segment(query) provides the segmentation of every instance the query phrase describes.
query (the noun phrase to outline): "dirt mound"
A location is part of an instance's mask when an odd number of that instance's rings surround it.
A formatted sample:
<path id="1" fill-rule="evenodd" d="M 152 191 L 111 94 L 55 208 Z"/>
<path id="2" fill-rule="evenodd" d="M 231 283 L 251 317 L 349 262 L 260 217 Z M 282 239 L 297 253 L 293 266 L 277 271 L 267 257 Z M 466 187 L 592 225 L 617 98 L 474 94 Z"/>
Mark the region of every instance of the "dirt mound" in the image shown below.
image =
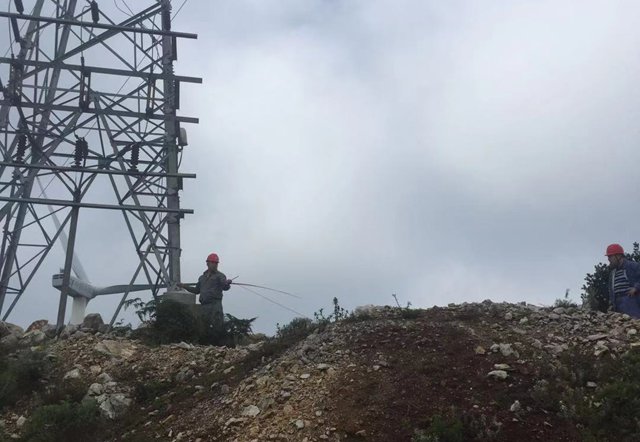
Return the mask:
<path id="1" fill-rule="evenodd" d="M 582 440 L 585 434 L 598 435 L 598 429 L 589 428 L 594 413 L 606 408 L 598 395 L 611 379 L 611 369 L 639 344 L 638 331 L 640 323 L 624 315 L 589 312 L 578 309 L 545 309 L 523 304 L 498 304 L 487 302 L 421 310 L 374 308 L 320 329 L 288 348 L 273 339 L 236 349 L 182 344 L 149 347 L 137 341 L 100 334 L 86 334 L 55 342 L 46 348 L 57 367 L 47 382 L 56 384 L 71 376 L 80 378 L 108 408 L 113 401 L 105 392 L 116 392 L 126 412 L 113 412 L 112 429 L 100 440 L 269 441 L 352 441 L 545 440 L 567 441 Z M 18 421 L 22 415 L 28 420 L 34 401 L 23 401 L 1 416 L 9 433 L 20 434 Z"/>

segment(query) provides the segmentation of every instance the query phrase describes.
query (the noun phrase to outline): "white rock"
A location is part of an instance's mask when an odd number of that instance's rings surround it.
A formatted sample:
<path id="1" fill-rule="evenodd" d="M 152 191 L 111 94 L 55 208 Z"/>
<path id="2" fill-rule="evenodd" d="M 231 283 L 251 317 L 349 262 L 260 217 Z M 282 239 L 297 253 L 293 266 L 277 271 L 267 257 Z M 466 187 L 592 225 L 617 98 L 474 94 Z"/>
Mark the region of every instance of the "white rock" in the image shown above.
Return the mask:
<path id="1" fill-rule="evenodd" d="M 253 405 L 249 405 L 242 410 L 241 415 L 244 416 L 252 417 L 256 417 L 261 411 L 257 406 Z"/>
<path id="2" fill-rule="evenodd" d="M 105 417 L 109 419 L 115 419 L 125 414 L 132 402 L 132 400 L 122 393 L 116 393 L 111 395 L 103 395 L 98 398 L 100 412 Z"/>
<path id="3" fill-rule="evenodd" d="M 586 339 L 590 341 L 596 341 L 604 339 L 608 337 L 609 335 L 606 333 L 602 333 L 598 334 L 588 335 Z"/>
<path id="4" fill-rule="evenodd" d="M 132 343 L 124 341 L 106 340 L 98 343 L 94 348 L 94 350 L 100 353 L 108 355 L 108 356 L 126 359 L 130 358 L 136 352 L 136 347 Z"/>
<path id="5" fill-rule="evenodd" d="M 231 417 L 233 418 L 228 419 L 225 424 L 226 427 L 233 425 L 237 425 L 243 423 L 247 419 L 243 418 L 235 418 Z"/>
<path id="6" fill-rule="evenodd" d="M 522 407 L 519 401 L 517 400 L 511 405 L 510 410 L 510 411 L 514 413 L 519 413 L 517 412 L 521 411 Z"/>
<path id="7" fill-rule="evenodd" d="M 297 420 L 296 420 L 294 424 L 298 430 L 299 430 L 303 429 L 305 425 L 303 420 L 299 419 Z"/>
<path id="8" fill-rule="evenodd" d="M 502 370 L 493 370 L 488 373 L 487 376 L 490 377 L 497 379 L 503 380 L 507 378 L 508 377 L 508 373 L 506 371 Z"/>
<path id="9" fill-rule="evenodd" d="M 108 373 L 104 372 L 97 376 L 98 383 L 99 382 L 105 384 L 106 384 L 113 381 L 111 377 Z"/>
<path id="10" fill-rule="evenodd" d="M 87 392 L 88 397 L 89 396 L 98 396 L 104 393 L 104 387 L 102 384 L 98 383 L 94 383 L 92 384 L 91 384 Z"/>
<path id="11" fill-rule="evenodd" d="M 45 333 L 41 330 L 36 329 L 25 333 L 21 336 L 21 341 L 26 342 L 30 345 L 38 345 L 44 342 L 47 338 Z"/>
<path id="12" fill-rule="evenodd" d="M 74 369 L 69 371 L 63 376 L 63 380 L 74 379 L 79 379 L 81 376 L 80 370 L 77 368 Z"/>
<path id="13" fill-rule="evenodd" d="M 22 428 L 26 422 L 27 420 L 24 416 L 20 416 L 16 422 L 16 425 L 18 428 Z"/>

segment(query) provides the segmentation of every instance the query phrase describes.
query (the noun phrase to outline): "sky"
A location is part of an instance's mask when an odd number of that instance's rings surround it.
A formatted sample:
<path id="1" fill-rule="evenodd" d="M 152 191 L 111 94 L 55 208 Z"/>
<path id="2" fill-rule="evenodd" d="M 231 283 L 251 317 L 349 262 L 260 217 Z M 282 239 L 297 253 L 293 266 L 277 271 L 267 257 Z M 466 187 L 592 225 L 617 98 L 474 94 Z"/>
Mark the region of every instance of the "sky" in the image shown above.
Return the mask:
<path id="1" fill-rule="evenodd" d="M 637 79 L 640 68 L 640 3 L 629 1 L 348 1 L 187 1 L 173 21 L 173 30 L 198 33 L 198 40 L 180 40 L 176 73 L 204 78 L 202 85 L 183 85 L 180 114 L 199 117 L 200 124 L 187 127 L 189 141 L 180 170 L 198 177 L 185 183 L 180 204 L 196 211 L 182 221 L 182 271 L 184 282 L 194 282 L 203 271 L 206 255 L 216 251 L 221 257 L 220 270 L 237 280 L 296 293 L 302 300 L 267 291 L 259 292 L 287 309 L 236 286 L 224 295 L 224 311 L 238 317 L 256 317 L 255 330 L 270 333 L 296 316 L 331 310 L 333 296 L 348 310 L 364 304 L 395 305 L 394 293 L 402 305 L 420 307 L 489 300 L 550 305 L 569 289 L 571 298 L 578 302 L 585 275 L 604 259 L 606 245 L 615 241 L 630 249 L 640 236 L 634 222 L 640 215 L 633 193 L 639 188 L 638 159 L 640 96 Z M 109 285 L 135 263 L 135 257 L 113 261 L 120 251 L 130 247 L 128 237 L 113 236 L 107 245 L 99 243 L 90 213 L 81 219 L 79 253 L 93 283 Z M 24 325 L 38 318 L 55 319 L 58 293 L 49 287 L 49 273 L 37 282 L 9 320 Z M 106 297 L 92 301 L 87 309 L 111 317 L 118 299 Z M 49 268 L 61 267 L 60 254 L 52 253 Z M 136 323 L 131 310 L 122 319 Z"/>

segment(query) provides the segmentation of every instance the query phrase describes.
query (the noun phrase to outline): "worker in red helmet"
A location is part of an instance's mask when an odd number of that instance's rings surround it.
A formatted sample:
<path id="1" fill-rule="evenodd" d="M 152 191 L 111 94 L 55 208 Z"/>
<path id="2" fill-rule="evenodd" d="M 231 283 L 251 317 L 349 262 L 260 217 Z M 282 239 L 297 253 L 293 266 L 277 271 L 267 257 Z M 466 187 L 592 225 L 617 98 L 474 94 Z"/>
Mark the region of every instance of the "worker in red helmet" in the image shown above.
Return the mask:
<path id="1" fill-rule="evenodd" d="M 199 300 L 203 307 L 204 313 L 207 317 L 211 318 L 215 326 L 222 327 L 224 316 L 222 304 L 223 292 L 229 290 L 232 280 L 228 279 L 222 272 L 218 271 L 219 258 L 217 254 L 211 253 L 206 260 L 207 269 L 199 278 L 197 283 L 193 285 L 178 283 L 177 286 L 195 294 L 199 294 Z"/>
<path id="2" fill-rule="evenodd" d="M 609 290 L 610 303 L 613 311 L 627 314 L 635 318 L 640 318 L 640 263 L 626 259 L 623 248 L 618 244 L 611 244 L 606 248 L 606 253 L 611 271 L 610 275 Z"/>

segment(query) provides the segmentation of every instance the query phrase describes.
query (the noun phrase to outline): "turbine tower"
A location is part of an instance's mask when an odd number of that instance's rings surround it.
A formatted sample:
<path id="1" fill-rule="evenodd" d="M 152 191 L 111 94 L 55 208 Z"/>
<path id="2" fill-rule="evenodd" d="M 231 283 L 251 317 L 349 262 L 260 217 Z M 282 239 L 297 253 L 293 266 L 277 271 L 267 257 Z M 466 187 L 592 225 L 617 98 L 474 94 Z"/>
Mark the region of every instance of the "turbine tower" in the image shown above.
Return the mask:
<path id="1" fill-rule="evenodd" d="M 58 327 L 63 326 L 74 266 L 73 260 L 81 211 L 119 211 L 133 246 L 131 251 L 133 266 L 129 283 L 124 285 L 122 299 L 113 317 L 113 322 L 129 292 L 139 281 L 150 286 L 154 296 L 164 287 L 173 287 L 180 279 L 180 219 L 193 210 L 180 208 L 179 196 L 183 179 L 196 177 L 178 171 L 183 148 L 186 142 L 185 124 L 198 122 L 197 118 L 178 116 L 181 83 L 202 83 L 200 78 L 174 75 L 178 38 L 196 39 L 196 34 L 172 31 L 172 6 L 170 0 L 136 0 L 135 7 L 147 6 L 139 12 L 130 11 L 117 22 L 107 13 L 116 3 L 70 0 L 33 0 L 31 11 L 24 10 L 23 0 L 8 0 L 0 19 L 6 23 L 10 35 L 6 53 L 0 59 L 0 223 L 3 232 L 0 247 L 0 319 L 6 320 L 33 280 L 56 240 L 66 238 L 66 250 L 57 320 Z M 37 181 L 45 183 L 46 192 L 35 185 Z"/>

